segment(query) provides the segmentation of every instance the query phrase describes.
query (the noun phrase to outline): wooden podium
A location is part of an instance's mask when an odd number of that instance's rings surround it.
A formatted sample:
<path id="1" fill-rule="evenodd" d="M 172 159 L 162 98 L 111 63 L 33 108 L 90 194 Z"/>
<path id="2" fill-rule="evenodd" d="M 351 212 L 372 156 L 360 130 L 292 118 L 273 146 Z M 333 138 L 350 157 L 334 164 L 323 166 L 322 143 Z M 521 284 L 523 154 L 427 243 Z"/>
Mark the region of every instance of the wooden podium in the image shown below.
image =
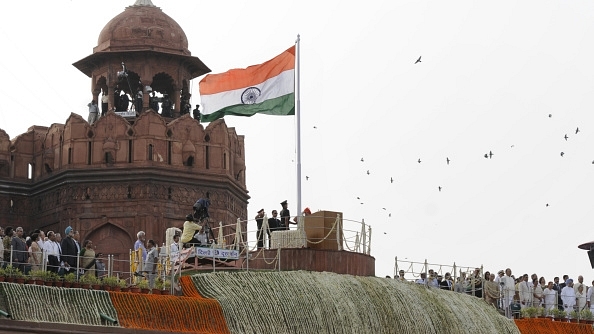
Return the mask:
<path id="1" fill-rule="evenodd" d="M 339 243 L 341 250 L 343 245 L 343 237 L 342 230 L 339 230 L 337 243 L 337 229 L 341 228 L 342 224 L 342 212 L 324 211 L 318 211 L 308 216 L 304 217 L 304 227 L 308 242 L 307 243 L 308 248 L 320 250 L 339 250 Z M 340 215 L 340 221 L 337 223 L 337 215 Z M 327 238 L 323 240 L 325 236 Z"/>

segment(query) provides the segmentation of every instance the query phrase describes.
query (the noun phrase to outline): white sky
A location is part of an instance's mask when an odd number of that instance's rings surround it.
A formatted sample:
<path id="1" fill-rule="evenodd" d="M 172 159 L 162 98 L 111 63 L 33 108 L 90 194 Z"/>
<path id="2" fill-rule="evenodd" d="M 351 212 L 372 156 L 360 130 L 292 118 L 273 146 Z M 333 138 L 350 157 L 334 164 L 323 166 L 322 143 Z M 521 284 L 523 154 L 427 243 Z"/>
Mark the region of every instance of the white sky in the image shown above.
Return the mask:
<path id="1" fill-rule="evenodd" d="M 593 240 L 592 226 L 594 179 L 594 117 L 592 111 L 594 100 L 594 1 L 502 1 L 495 3 L 468 1 L 234 1 L 152 1 L 181 25 L 188 37 L 190 51 L 216 73 L 261 63 L 287 49 L 301 33 L 301 82 L 303 207 L 344 212 L 345 219 L 364 220 L 373 227 L 372 254 L 376 259 L 376 276 L 393 275 L 394 257 L 422 262 L 479 266 L 491 271 L 511 267 L 516 275 L 535 272 L 550 281 L 555 276 L 583 274 L 589 286 L 594 277 L 586 253 L 576 245 Z M 90 55 L 105 24 L 135 0 L 110 0 L 102 2 L 75 0 L 5 2 L 5 16 L 0 22 L 0 43 L 2 47 L 0 93 L 0 126 L 13 138 L 31 126 L 65 122 L 72 111 L 87 117 L 92 81 L 70 64 Z M 228 117 L 225 122 L 246 137 L 247 183 L 251 198 L 247 211 L 252 219 L 260 208 L 280 210 L 279 202 L 287 198 L 292 215 L 296 213 L 295 118 L 259 115 L 250 118 Z M 193 80 L 192 104 L 199 104 L 198 79 Z M 483 154 L 493 151 L 493 159 L 484 159 Z M 422 54 L 422 63 L 412 64 Z"/>

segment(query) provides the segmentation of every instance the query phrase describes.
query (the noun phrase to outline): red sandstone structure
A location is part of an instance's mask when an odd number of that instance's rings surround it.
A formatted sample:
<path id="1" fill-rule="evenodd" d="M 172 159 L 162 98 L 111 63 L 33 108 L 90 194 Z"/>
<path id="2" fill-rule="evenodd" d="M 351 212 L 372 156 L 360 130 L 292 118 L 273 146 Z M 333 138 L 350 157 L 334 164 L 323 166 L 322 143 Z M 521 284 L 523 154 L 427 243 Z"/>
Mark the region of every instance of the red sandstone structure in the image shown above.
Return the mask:
<path id="1" fill-rule="evenodd" d="M 210 123 L 206 128 L 179 108 L 183 100 L 188 98 L 188 81 L 211 71 L 196 57 L 191 56 L 185 34 L 179 25 L 148 0 L 139 0 L 108 22 L 101 32 L 93 54 L 75 63 L 75 67 L 91 79 L 91 98 L 97 101 L 100 93 L 112 96 L 118 88 L 133 97 L 135 88 L 148 86 L 153 91 L 169 95 L 175 106 L 171 115 L 164 117 L 149 107 L 147 91 L 143 90 L 143 106 L 130 117 L 123 117 L 112 111 L 91 124 L 77 114 L 71 114 L 64 124 L 30 127 L 27 132 L 12 139 L 0 128 L 0 226 L 23 226 L 26 232 L 36 228 L 61 232 L 69 225 L 80 232 L 82 240 L 91 239 L 99 252 L 114 255 L 114 271 L 128 271 L 129 251 L 136 240 L 136 233 L 141 230 L 159 245 L 165 241 L 165 230 L 170 227 L 182 227 L 184 219 L 198 198 L 209 197 L 211 204 L 209 211 L 212 223 L 224 222 L 223 235 L 234 236 L 237 217 L 243 220 L 241 228 L 245 239 L 248 196 L 246 187 L 244 137 L 238 134 L 221 119 Z M 310 242 L 299 247 L 263 250 L 263 256 L 254 251 L 248 264 L 244 257 L 228 265 L 267 270 L 313 270 L 365 276 L 375 276 L 375 259 L 365 252 L 360 253 L 341 250 L 342 234 L 336 237 L 332 227 L 337 217 L 337 212 L 317 212 L 305 220 L 305 232 Z M 128 77 L 119 76 L 123 62 L 126 66 Z M 114 99 L 109 99 L 109 110 L 114 110 Z M 278 259 L 272 263 L 263 259 L 273 259 L 278 253 Z"/>
<path id="2" fill-rule="evenodd" d="M 166 227 L 182 226 L 185 215 L 192 212 L 192 206 L 199 197 L 210 197 L 210 216 L 213 221 L 229 224 L 247 216 L 248 193 L 245 181 L 244 138 L 220 120 L 211 123 L 205 128 L 188 114 L 180 116 L 179 103 L 187 92 L 188 81 L 210 71 L 198 58 L 191 56 L 185 34 L 179 25 L 148 0 L 139 0 L 112 19 L 101 32 L 93 54 L 73 64 L 91 79 L 92 98 L 97 100 L 100 92 L 112 95 L 117 86 L 127 93 L 133 95 L 118 75 L 124 61 L 129 71 L 128 79 L 163 94 L 169 94 L 175 106 L 172 117 L 163 117 L 147 107 L 149 99 L 145 91 L 143 110 L 137 112 L 137 117 L 124 118 L 111 111 L 92 124 L 73 112 L 64 124 L 30 127 L 28 131 L 12 139 L 0 128 L 0 222 L 2 226 L 23 226 L 26 231 L 37 228 L 62 232 L 70 225 L 81 233 L 81 240 L 91 239 L 100 253 L 113 254 L 116 260 L 127 260 L 139 230 L 145 231 L 148 239 L 153 239 L 159 244 L 164 243 Z M 128 270 L 122 265 L 115 270 Z M 114 102 L 110 98 L 110 111 Z M 224 231 L 228 235 L 235 231 Z"/>

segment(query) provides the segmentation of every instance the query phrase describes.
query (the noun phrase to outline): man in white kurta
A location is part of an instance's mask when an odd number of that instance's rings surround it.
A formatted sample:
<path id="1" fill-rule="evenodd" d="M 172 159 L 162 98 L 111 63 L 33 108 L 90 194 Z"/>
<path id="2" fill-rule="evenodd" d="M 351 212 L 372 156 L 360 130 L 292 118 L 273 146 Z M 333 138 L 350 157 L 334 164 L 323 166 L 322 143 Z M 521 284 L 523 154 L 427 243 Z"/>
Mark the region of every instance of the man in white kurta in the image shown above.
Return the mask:
<path id="1" fill-rule="evenodd" d="M 524 274 L 522 278 L 523 279 L 519 284 L 518 289 L 519 287 L 519 293 L 521 305 L 522 310 L 523 309 L 527 307 L 531 307 L 532 306 L 533 296 L 533 283 L 528 281 L 528 275 Z"/>
<path id="2" fill-rule="evenodd" d="M 575 292 L 573 288 L 573 280 L 569 278 L 566 282 L 566 286 L 562 289 L 561 294 L 561 298 L 563 302 L 563 306 L 565 311 L 569 314 L 574 308 L 576 304 L 576 296 Z"/>
<path id="3" fill-rule="evenodd" d="M 503 306 L 506 311 L 506 315 L 511 318 L 511 315 L 509 307 L 513 300 L 515 293 L 515 281 L 513 277 L 511 277 L 512 272 L 510 268 L 506 268 L 505 275 L 499 279 L 503 282 L 503 291 L 504 295 L 503 302 Z"/>

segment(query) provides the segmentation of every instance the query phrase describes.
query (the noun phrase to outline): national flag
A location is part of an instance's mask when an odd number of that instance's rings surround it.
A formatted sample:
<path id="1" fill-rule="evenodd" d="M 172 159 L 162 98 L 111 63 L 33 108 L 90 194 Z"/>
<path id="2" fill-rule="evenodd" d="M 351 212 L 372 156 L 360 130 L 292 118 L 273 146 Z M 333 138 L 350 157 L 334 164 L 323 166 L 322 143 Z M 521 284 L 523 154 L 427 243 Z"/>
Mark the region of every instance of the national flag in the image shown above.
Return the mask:
<path id="1" fill-rule="evenodd" d="M 295 115 L 295 47 L 294 45 L 276 57 L 264 63 L 248 67 L 244 69 L 233 69 L 221 74 L 210 74 L 201 80 L 199 86 L 202 106 L 201 121 L 210 122 L 227 115 L 244 116 L 252 116 L 257 113 L 272 115 Z"/>

